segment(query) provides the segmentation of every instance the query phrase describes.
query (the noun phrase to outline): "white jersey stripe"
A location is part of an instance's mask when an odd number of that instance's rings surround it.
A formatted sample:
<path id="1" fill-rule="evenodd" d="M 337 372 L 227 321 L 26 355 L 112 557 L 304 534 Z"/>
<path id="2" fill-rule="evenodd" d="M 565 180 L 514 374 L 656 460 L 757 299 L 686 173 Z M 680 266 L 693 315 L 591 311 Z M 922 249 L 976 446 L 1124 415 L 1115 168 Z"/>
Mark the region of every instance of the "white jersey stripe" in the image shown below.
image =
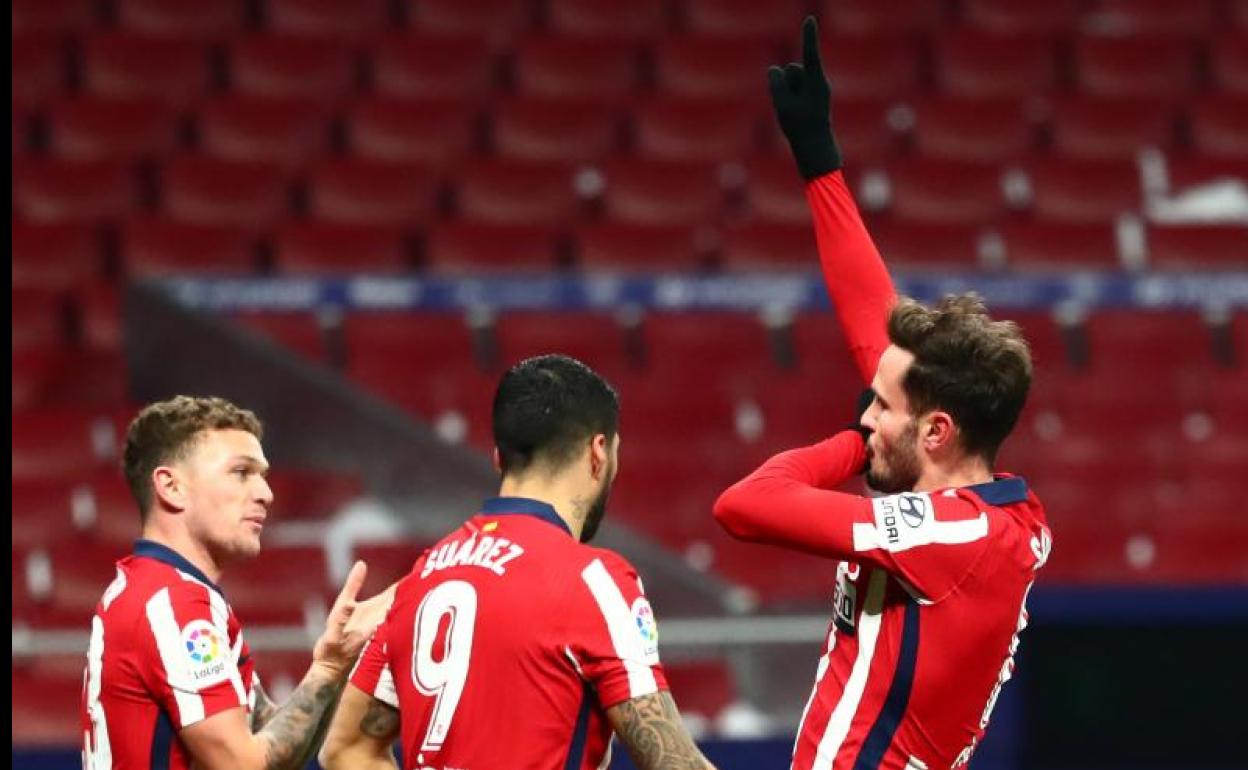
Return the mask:
<path id="1" fill-rule="evenodd" d="M 202 697 L 195 692 L 197 688 L 191 676 L 189 660 L 182 645 L 180 628 L 175 617 L 168 587 L 157 592 L 146 604 L 146 614 L 166 675 L 166 679 L 173 693 L 178 710 L 179 728 L 188 726 L 204 719 L 205 711 Z"/>
<path id="2" fill-rule="evenodd" d="M 817 755 L 813 764 L 813 770 L 830 770 L 851 726 L 864 692 L 879 634 L 882 617 L 883 602 L 888 576 L 884 571 L 877 569 L 872 572 L 863 609 L 857 625 L 858 650 L 856 659 L 839 701 L 835 707 L 817 749 Z"/>
<path id="3" fill-rule="evenodd" d="M 608 629 L 615 652 L 627 671 L 631 699 L 657 692 L 657 683 L 650 665 L 646 662 L 647 656 L 641 636 L 634 625 L 632 614 L 622 593 L 600 559 L 595 559 L 582 572 L 582 577 L 595 599 Z"/>
<path id="4" fill-rule="evenodd" d="M 231 649 L 231 655 L 233 659 L 233 665 L 228 668 L 230 681 L 239 699 L 239 704 L 245 707 L 248 705 L 248 698 L 238 666 L 241 657 L 243 642 L 241 630 Z M 222 638 L 228 640 L 229 616 L 229 608 L 220 592 L 205 587 L 209 597 L 213 623 L 221 632 Z"/>
<path id="5" fill-rule="evenodd" d="M 383 668 L 380 673 L 377 685 L 372 694 L 373 697 L 387 704 L 396 709 L 399 709 L 399 701 L 397 695 L 397 691 L 392 673 L 388 662 Z"/>

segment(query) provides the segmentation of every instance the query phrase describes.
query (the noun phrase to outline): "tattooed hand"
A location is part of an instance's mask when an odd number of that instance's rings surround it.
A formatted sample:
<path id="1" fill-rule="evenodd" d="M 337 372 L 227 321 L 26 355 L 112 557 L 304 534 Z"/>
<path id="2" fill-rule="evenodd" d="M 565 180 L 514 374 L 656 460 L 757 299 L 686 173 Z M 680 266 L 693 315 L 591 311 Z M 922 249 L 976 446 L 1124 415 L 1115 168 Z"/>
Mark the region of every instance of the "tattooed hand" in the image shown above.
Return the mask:
<path id="1" fill-rule="evenodd" d="M 675 703 L 667 691 L 658 691 L 653 694 L 632 699 L 608 709 L 608 716 L 616 733 L 627 747 L 635 765 L 641 770 L 715 770 L 696 746 L 681 722 Z"/>

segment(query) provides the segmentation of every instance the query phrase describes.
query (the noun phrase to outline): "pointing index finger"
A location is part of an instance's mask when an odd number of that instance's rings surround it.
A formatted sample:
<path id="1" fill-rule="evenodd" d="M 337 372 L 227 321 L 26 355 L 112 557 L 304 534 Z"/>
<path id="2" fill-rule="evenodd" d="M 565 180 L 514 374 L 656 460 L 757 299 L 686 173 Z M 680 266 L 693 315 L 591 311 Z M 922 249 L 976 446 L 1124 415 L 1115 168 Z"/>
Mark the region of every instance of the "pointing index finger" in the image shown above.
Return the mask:
<path id="1" fill-rule="evenodd" d="M 802 29 L 803 37 L 803 63 L 806 71 L 812 75 L 822 75 L 822 67 L 819 46 L 817 21 L 814 16 L 809 16 L 804 20 Z"/>

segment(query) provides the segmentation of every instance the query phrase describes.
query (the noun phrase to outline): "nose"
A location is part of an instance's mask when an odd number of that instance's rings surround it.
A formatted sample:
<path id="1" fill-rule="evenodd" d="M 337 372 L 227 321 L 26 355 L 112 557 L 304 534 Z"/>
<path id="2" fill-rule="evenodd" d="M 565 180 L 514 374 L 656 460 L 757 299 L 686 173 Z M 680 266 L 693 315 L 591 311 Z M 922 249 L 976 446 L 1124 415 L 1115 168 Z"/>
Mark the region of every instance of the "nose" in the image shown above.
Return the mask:
<path id="1" fill-rule="evenodd" d="M 877 429 L 877 419 L 880 409 L 878 400 L 873 399 L 870 405 L 862 415 L 860 422 L 862 426 L 873 432 Z"/>
<path id="2" fill-rule="evenodd" d="M 256 499 L 265 505 L 266 508 L 272 505 L 274 497 L 273 491 L 266 478 L 257 474 L 258 484 L 256 491 Z"/>

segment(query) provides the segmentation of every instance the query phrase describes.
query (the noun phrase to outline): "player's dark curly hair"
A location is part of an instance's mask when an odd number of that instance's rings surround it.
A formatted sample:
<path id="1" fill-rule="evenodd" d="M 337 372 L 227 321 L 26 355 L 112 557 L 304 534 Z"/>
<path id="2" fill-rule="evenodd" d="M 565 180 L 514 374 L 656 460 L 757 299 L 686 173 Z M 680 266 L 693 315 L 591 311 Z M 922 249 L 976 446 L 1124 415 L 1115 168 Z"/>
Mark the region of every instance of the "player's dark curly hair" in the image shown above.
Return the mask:
<path id="1" fill-rule="evenodd" d="M 916 356 L 902 383 L 914 416 L 938 409 L 950 413 L 960 431 L 962 444 L 968 453 L 979 455 L 992 462 L 1006 436 L 1012 431 L 1024 406 L 1032 378 L 1032 364 L 1028 345 L 1015 322 L 992 320 L 978 294 L 947 295 L 932 309 L 912 299 L 902 298 L 891 312 L 887 332 L 892 343 Z"/>
<path id="2" fill-rule="evenodd" d="M 613 388 L 599 375 L 580 361 L 564 355 L 553 354 L 529 358 L 513 366 L 501 378 L 493 403 L 493 432 L 503 475 L 523 472 L 536 462 L 557 469 L 569 462 L 581 447 L 596 435 L 602 434 L 611 440 L 618 429 L 619 399 Z"/>
<path id="3" fill-rule="evenodd" d="M 263 426 L 254 413 L 219 397 L 177 396 L 167 400 L 153 403 L 141 410 L 128 427 L 123 458 L 123 472 L 144 520 L 153 502 L 152 472 L 158 467 L 185 458 L 204 430 L 242 430 L 262 438 Z"/>

